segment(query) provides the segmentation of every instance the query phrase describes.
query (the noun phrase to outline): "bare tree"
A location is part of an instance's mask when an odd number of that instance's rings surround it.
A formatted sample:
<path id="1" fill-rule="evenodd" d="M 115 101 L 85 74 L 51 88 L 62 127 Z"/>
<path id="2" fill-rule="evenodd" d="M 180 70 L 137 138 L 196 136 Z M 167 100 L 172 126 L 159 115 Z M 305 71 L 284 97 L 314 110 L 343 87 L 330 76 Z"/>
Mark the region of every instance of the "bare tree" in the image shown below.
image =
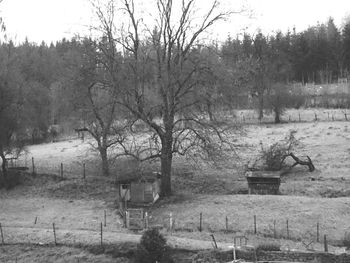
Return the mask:
<path id="1" fill-rule="evenodd" d="M 150 27 L 138 19 L 134 1 L 130 0 L 123 0 L 122 10 L 131 22 L 120 31 L 116 31 L 116 27 L 108 17 L 116 12 L 114 1 L 110 0 L 107 5 L 107 12 L 103 12 L 99 5 L 94 6 L 100 22 L 99 30 L 103 32 L 106 38 L 114 41 L 114 48 L 121 47 L 123 51 L 124 78 L 122 91 L 117 102 L 126 109 L 129 114 L 130 123 L 127 136 L 118 142 L 122 150 L 119 155 L 129 155 L 142 161 L 159 158 L 160 160 L 162 178 L 161 182 L 161 196 L 167 196 L 171 194 L 171 176 L 173 156 L 176 154 L 186 156 L 190 154 L 206 158 L 219 159 L 223 153 L 223 148 L 232 146 L 226 136 L 227 126 L 223 124 L 219 125 L 211 121 L 199 109 L 203 104 L 203 100 L 198 97 L 199 90 L 203 88 L 201 81 L 204 75 L 208 73 L 208 65 L 200 54 L 200 36 L 215 23 L 225 18 L 229 14 L 218 11 L 218 1 L 214 0 L 209 8 L 199 20 L 194 20 L 196 9 L 194 0 L 181 1 L 179 12 L 175 11 L 173 0 L 157 0 L 157 10 L 156 25 Z M 135 124 L 141 121 L 148 127 L 149 131 L 140 136 L 135 133 Z"/>

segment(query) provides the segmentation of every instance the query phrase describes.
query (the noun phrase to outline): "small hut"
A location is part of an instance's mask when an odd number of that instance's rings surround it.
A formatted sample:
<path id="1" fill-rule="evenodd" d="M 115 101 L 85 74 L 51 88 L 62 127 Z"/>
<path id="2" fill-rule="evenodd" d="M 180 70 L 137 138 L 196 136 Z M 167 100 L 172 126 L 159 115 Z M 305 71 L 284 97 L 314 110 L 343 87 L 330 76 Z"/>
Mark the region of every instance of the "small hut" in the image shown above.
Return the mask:
<path id="1" fill-rule="evenodd" d="M 143 205 L 147 204 L 151 204 L 155 202 L 159 199 L 160 189 L 160 174 L 155 172 L 133 172 L 129 173 L 126 173 L 118 177 L 116 181 L 117 185 L 119 201 L 125 204 L 127 203 L 136 205 L 137 204 Z"/>
<path id="2" fill-rule="evenodd" d="M 248 192 L 249 194 L 270 195 L 275 195 L 279 194 L 280 178 L 280 173 L 278 172 L 260 171 L 255 171 L 247 174 L 246 179 L 247 177 L 248 187 Z"/>

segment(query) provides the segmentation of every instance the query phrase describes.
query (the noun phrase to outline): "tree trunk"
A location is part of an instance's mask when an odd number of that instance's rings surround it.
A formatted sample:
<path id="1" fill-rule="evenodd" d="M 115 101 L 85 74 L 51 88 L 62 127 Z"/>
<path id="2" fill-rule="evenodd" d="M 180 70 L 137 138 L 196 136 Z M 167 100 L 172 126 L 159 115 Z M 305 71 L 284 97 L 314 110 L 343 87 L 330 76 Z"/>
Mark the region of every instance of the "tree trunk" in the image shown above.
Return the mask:
<path id="1" fill-rule="evenodd" d="M 162 141 L 161 162 L 161 176 L 162 174 L 161 181 L 161 196 L 163 197 L 170 196 L 172 192 L 171 189 L 171 180 L 172 160 L 172 137 L 171 135 L 169 136 L 165 136 L 165 137 Z"/>
<path id="2" fill-rule="evenodd" d="M 107 149 L 106 147 L 102 147 L 99 149 L 102 162 L 102 172 L 103 176 L 109 176 L 109 166 L 107 154 Z"/>
<path id="3" fill-rule="evenodd" d="M 2 151 L 0 154 L 0 156 L 2 160 L 2 175 L 5 188 L 6 186 L 7 188 L 7 161 L 4 154 L 3 153 Z"/>
<path id="4" fill-rule="evenodd" d="M 280 117 L 280 112 L 279 111 L 275 109 L 274 111 L 275 113 L 275 123 L 277 124 L 281 122 Z"/>
<path id="5" fill-rule="evenodd" d="M 263 118 L 264 113 L 263 115 L 264 103 L 263 94 L 259 94 L 259 99 L 258 97 L 259 103 L 258 102 L 259 106 L 258 104 L 259 109 L 258 109 L 259 111 L 259 120 L 260 122 Z"/>

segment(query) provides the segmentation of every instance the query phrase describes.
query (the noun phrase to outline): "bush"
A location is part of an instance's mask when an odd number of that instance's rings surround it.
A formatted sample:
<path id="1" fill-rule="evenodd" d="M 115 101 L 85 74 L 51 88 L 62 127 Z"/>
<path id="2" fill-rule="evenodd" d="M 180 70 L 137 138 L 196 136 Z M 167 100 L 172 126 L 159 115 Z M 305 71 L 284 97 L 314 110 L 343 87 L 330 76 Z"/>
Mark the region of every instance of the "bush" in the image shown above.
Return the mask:
<path id="1" fill-rule="evenodd" d="M 145 231 L 141 238 L 140 244 L 138 247 L 136 254 L 136 262 L 141 263 L 145 263 L 166 262 L 173 262 L 169 258 L 166 252 L 167 249 L 166 240 L 160 232 L 159 234 L 159 230 L 154 228 L 149 230 Z"/>
<path id="2" fill-rule="evenodd" d="M 11 189 L 20 184 L 20 172 L 18 171 L 8 171 L 6 181 L 5 178 L 3 176 L 1 170 L 0 172 L 0 189 L 2 188 Z"/>
<path id="3" fill-rule="evenodd" d="M 282 169 L 283 167 L 283 162 L 285 158 L 299 142 L 298 141 L 295 137 L 295 135 L 296 131 L 290 131 L 289 135 L 285 137 L 285 139 L 279 142 L 273 144 L 266 149 L 265 149 L 262 144 L 261 154 L 260 152 L 260 158 L 262 161 L 262 165 L 264 166 L 264 170 L 271 171 L 278 171 Z"/>
<path id="4" fill-rule="evenodd" d="M 259 244 L 256 248 L 257 251 L 278 251 L 282 250 L 280 248 L 280 244 L 276 243 L 265 243 L 263 244 Z"/>

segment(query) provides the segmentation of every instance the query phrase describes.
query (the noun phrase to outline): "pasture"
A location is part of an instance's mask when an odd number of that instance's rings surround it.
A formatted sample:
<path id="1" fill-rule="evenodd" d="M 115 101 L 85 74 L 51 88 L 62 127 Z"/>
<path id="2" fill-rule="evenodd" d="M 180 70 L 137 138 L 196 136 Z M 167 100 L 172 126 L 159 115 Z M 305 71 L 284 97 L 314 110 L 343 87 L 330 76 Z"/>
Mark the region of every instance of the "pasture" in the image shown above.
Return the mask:
<path id="1" fill-rule="evenodd" d="M 211 233 L 225 246 L 232 242 L 235 235 L 247 235 L 250 244 L 256 244 L 278 240 L 284 248 L 306 250 L 303 242 L 316 239 L 316 223 L 320 226 L 320 236 L 327 235 L 330 243 L 330 251 L 336 251 L 340 249 L 345 232 L 350 232 L 350 162 L 350 121 L 325 121 L 293 122 L 276 125 L 268 123 L 256 124 L 245 124 L 244 134 L 236 138 L 237 158 L 228 161 L 230 165 L 220 168 L 204 165 L 200 168 L 185 162 L 180 158 L 174 159 L 173 174 L 173 182 L 174 195 L 170 198 L 160 201 L 150 209 L 150 224 L 163 226 L 164 232 L 179 247 L 210 248 Z M 91 139 L 83 141 L 72 138 L 58 142 L 29 146 L 18 162 L 31 168 L 32 156 L 35 160 L 36 178 L 28 175 L 20 179 L 22 184 L 11 190 L 0 190 L 0 221 L 4 229 L 6 241 L 14 243 L 39 243 L 52 244 L 52 223 L 54 222 L 59 230 L 59 239 L 65 244 L 99 244 L 99 224 L 104 221 L 104 212 L 108 216 L 105 229 L 105 242 L 109 243 L 126 241 L 138 242 L 140 236 L 133 236 L 123 227 L 123 223 L 116 210 L 116 191 L 114 183 L 115 177 L 123 167 L 123 163 L 114 163 L 111 178 L 104 178 L 99 175 L 99 164 L 98 155 L 90 150 Z M 309 155 L 317 169 L 310 174 L 305 166 L 297 166 L 282 177 L 281 196 L 247 196 L 247 186 L 243 166 L 258 155 L 261 143 L 265 146 L 284 138 L 292 130 L 296 131 L 296 137 L 300 142 L 294 153 L 299 156 Z M 175 220 L 173 232 L 167 232 L 170 212 Z M 197 231 L 200 212 L 203 216 L 203 232 Z M 257 217 L 257 236 L 253 231 L 253 215 Z M 322 243 L 314 241 L 314 249 L 323 250 Z M 86 179 L 83 179 L 82 164 L 86 162 Z M 60 163 L 64 164 L 64 178 L 60 177 Z M 289 237 L 286 236 L 286 220 L 289 220 Z M 81 253 L 78 249 L 72 247 L 72 254 Z M 228 230 L 224 223 L 228 217 Z M 109 262 L 108 257 L 100 262 Z M 196 240 L 204 240 L 203 244 Z"/>

